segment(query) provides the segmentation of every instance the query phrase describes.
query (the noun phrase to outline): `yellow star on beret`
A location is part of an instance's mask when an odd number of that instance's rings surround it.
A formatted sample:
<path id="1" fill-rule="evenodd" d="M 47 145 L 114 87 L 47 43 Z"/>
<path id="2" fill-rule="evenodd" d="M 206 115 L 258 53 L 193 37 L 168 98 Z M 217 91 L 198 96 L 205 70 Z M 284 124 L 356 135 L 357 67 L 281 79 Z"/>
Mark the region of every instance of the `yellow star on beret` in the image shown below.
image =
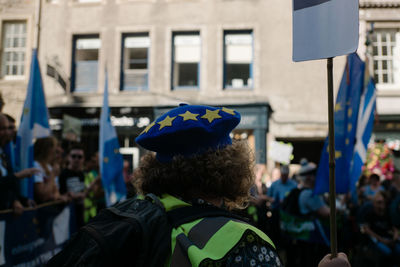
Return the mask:
<path id="1" fill-rule="evenodd" d="M 199 114 L 192 113 L 189 111 L 187 111 L 183 114 L 178 115 L 182 117 L 183 117 L 183 121 L 190 120 L 198 121 L 197 120 L 197 118 L 196 118 Z"/>
<path id="2" fill-rule="evenodd" d="M 207 109 L 206 110 L 206 114 L 201 117 L 202 118 L 207 119 L 209 122 L 210 123 L 214 120 L 219 118 L 223 118 L 218 114 L 220 110 L 218 109 L 214 110 L 214 111 Z"/>
<path id="3" fill-rule="evenodd" d="M 150 130 L 150 128 L 154 126 L 155 124 L 154 120 L 153 122 L 146 127 L 142 132 L 141 134 L 146 133 Z"/>
<path id="4" fill-rule="evenodd" d="M 159 131 L 160 130 L 165 127 L 168 126 L 172 126 L 172 122 L 176 117 L 177 116 L 173 117 L 170 117 L 168 115 L 165 119 L 157 123 L 160 125 Z"/>
<path id="5" fill-rule="evenodd" d="M 222 111 L 224 111 L 226 113 L 233 115 L 235 115 L 235 111 L 233 109 L 229 109 L 224 107 L 222 107 Z"/>

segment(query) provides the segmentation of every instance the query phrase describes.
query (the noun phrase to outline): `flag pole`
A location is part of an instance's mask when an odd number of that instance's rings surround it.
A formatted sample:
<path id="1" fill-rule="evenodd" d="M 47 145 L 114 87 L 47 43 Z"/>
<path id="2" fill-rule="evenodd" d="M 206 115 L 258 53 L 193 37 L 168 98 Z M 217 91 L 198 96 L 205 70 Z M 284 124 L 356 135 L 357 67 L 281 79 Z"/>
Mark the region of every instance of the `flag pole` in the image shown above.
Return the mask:
<path id="1" fill-rule="evenodd" d="M 39 56 L 40 37 L 41 26 L 41 22 L 42 0 L 37 0 L 36 18 L 36 33 L 34 47 L 35 49 L 36 47 L 37 53 Z"/>
<path id="2" fill-rule="evenodd" d="M 329 144 L 329 192 L 330 220 L 330 236 L 331 254 L 331 258 L 337 257 L 337 245 L 336 222 L 336 197 L 335 174 L 335 149 L 334 114 L 334 109 L 333 102 L 334 104 L 333 87 L 333 58 L 331 57 L 327 59 L 327 71 L 328 93 L 328 104 Z"/>

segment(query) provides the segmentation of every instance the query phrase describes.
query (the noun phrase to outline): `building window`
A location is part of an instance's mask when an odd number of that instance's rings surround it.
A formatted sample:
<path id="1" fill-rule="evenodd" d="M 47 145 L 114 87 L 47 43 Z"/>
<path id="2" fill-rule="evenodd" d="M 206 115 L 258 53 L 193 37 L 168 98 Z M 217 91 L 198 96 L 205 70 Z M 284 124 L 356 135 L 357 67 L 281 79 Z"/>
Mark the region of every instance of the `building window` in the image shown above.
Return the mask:
<path id="1" fill-rule="evenodd" d="M 123 41 L 121 75 L 121 90 L 148 90 L 149 58 L 150 39 L 148 34 L 128 34 L 123 36 Z"/>
<path id="2" fill-rule="evenodd" d="M 200 36 L 199 32 L 187 32 L 183 33 L 182 32 L 178 33 L 173 33 L 173 49 L 172 76 L 172 89 L 181 88 L 195 88 L 199 87 L 199 77 L 201 50 L 201 45 Z"/>
<path id="3" fill-rule="evenodd" d="M 252 71 L 253 59 L 253 36 L 252 31 L 225 31 L 224 34 L 224 88 L 251 88 L 253 85 L 253 75 Z"/>
<path id="4" fill-rule="evenodd" d="M 5 22 L 3 25 L 3 40 L 2 47 L 3 45 L 2 58 L 2 77 L 7 76 L 13 77 L 25 75 L 24 74 L 26 43 L 26 38 L 27 32 L 26 22 Z"/>
<path id="5" fill-rule="evenodd" d="M 98 36 L 74 36 L 73 52 L 72 77 L 73 91 L 78 92 L 90 92 L 97 91 L 98 73 L 98 65 L 99 51 L 101 44 L 100 40 Z"/>
<path id="6" fill-rule="evenodd" d="M 373 56 L 374 76 L 376 83 L 384 87 L 397 85 L 397 88 L 400 84 L 400 31 L 397 29 L 375 29 L 372 38 L 372 52 Z"/>

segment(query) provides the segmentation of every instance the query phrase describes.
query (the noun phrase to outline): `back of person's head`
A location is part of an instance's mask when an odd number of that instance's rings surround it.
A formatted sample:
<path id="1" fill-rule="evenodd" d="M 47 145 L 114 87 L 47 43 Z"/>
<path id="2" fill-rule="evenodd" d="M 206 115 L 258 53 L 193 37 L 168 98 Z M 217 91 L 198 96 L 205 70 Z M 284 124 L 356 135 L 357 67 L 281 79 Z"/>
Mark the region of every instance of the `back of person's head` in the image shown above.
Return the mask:
<path id="1" fill-rule="evenodd" d="M 289 166 L 287 165 L 281 165 L 280 167 L 281 179 L 286 180 L 289 176 L 289 171 L 290 173 Z"/>
<path id="2" fill-rule="evenodd" d="M 50 154 L 51 150 L 56 148 L 57 144 L 57 140 L 54 136 L 50 136 L 48 137 L 40 138 L 36 139 L 35 143 L 34 144 L 34 159 L 38 161 L 42 161 L 50 159 L 50 158 L 56 156 Z"/>
<path id="3" fill-rule="evenodd" d="M 297 175 L 299 179 L 304 181 L 308 177 L 313 176 L 316 174 L 317 168 L 316 164 L 312 162 L 309 162 L 307 159 L 303 158 L 302 158 L 300 162 L 300 168 Z"/>
<path id="4" fill-rule="evenodd" d="M 379 182 L 380 180 L 380 178 L 378 174 L 372 173 L 369 177 L 369 184 L 374 184 Z"/>
<path id="5" fill-rule="evenodd" d="M 246 141 L 231 141 L 230 132 L 239 124 L 240 114 L 236 111 L 229 109 L 195 105 L 182 105 L 177 108 L 171 110 L 160 117 L 150 124 L 136 140 L 139 145 L 156 153 L 148 153 L 142 159 L 136 177 L 136 185 L 141 193 L 153 193 L 159 195 L 166 193 L 190 200 L 194 198 L 223 199 L 229 208 L 243 206 L 248 199 L 250 187 L 254 184 L 254 158 Z"/>

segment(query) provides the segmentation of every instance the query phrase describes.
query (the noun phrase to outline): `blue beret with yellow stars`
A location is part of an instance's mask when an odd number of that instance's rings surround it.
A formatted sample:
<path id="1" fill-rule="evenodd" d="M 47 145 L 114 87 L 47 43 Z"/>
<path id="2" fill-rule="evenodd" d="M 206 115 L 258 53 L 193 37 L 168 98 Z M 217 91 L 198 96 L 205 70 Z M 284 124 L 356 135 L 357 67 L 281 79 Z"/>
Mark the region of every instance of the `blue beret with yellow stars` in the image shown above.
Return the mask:
<path id="1" fill-rule="evenodd" d="M 188 157 L 206 152 L 210 149 L 215 150 L 233 144 L 229 134 L 239 124 L 241 116 L 238 112 L 224 107 L 218 108 L 209 106 L 180 104 L 180 106 L 169 111 L 158 118 L 146 127 L 144 130 L 135 140 L 139 145 L 148 150 L 156 152 L 156 157 L 159 162 L 171 162 L 174 156 L 179 155 Z"/>

